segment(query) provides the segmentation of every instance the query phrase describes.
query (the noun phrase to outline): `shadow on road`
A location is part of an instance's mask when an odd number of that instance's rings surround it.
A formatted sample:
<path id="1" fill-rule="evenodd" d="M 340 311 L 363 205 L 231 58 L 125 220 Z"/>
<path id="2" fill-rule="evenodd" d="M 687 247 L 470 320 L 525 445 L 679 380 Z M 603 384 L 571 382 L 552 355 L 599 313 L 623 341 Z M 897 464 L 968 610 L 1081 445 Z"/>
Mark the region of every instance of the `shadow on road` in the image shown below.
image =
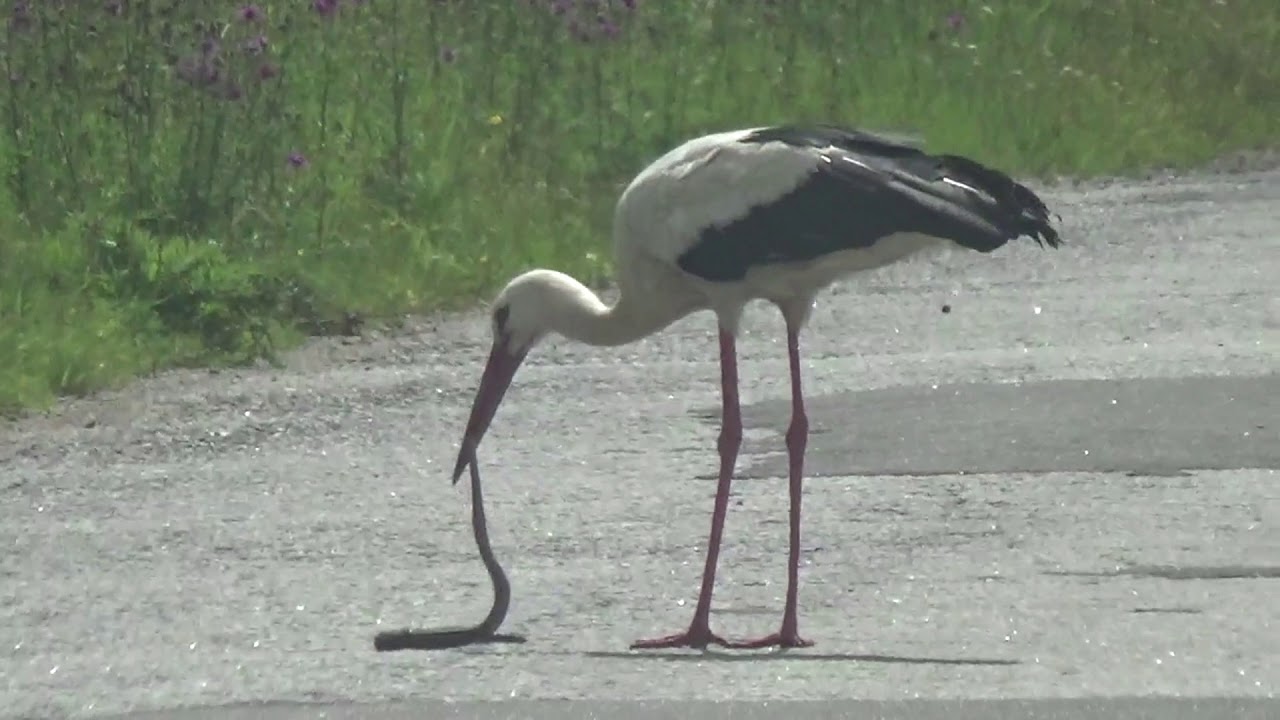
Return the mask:
<path id="1" fill-rule="evenodd" d="M 1173 378 L 1077 379 L 1014 383 L 965 383 L 930 386 L 908 386 L 814 396 L 809 402 L 812 435 L 805 467 L 808 477 L 931 475 L 959 473 L 1122 472 L 1137 476 L 1183 477 L 1189 469 L 1280 468 L 1280 434 L 1274 418 L 1280 417 L 1280 373 L 1258 376 L 1200 376 Z M 783 433 L 790 418 L 790 399 L 774 399 L 743 406 L 743 421 L 748 428 Z M 739 478 L 786 478 L 786 453 L 753 455 L 737 474 Z"/>
<path id="2" fill-rule="evenodd" d="M 900 664 L 978 665 L 997 666 L 1022 664 L 1019 660 L 988 658 L 954 658 L 902 656 L 879 654 L 830 653 L 794 653 L 783 651 L 764 653 L 727 653 L 708 650 L 704 652 L 665 652 L 661 653 L 616 651 L 589 651 L 582 654 L 588 657 L 603 659 L 682 661 L 754 662 L 774 660 L 832 662 L 866 662 Z"/>
<path id="3" fill-rule="evenodd" d="M 1121 569 L 1105 571 L 1077 571 L 1057 570 L 1043 571 L 1045 575 L 1098 578 L 1129 576 L 1175 580 L 1223 580 L 1246 579 L 1280 579 L 1280 566 L 1229 565 L 1217 566 L 1140 565 Z"/>

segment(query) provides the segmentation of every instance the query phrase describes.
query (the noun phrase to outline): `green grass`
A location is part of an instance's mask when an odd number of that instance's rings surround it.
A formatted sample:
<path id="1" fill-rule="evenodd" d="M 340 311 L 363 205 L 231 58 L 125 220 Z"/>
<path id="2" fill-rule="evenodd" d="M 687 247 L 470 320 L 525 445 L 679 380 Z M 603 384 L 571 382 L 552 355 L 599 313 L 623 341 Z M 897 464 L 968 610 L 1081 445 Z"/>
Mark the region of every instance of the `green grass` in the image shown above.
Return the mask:
<path id="1" fill-rule="evenodd" d="M 0 108 L 0 149 L 9 172 L 0 207 L 0 409 L 43 407 L 60 394 L 89 392 L 162 367 L 242 362 L 271 353 L 352 313 L 371 318 L 464 305 L 491 292 L 511 275 L 535 265 L 554 266 L 594 283 L 609 274 L 609 218 L 620 186 L 658 153 L 699 132 L 783 121 L 819 120 L 920 133 L 931 148 L 969 155 L 1020 174 L 1114 174 L 1149 166 L 1188 166 L 1223 152 L 1275 144 L 1280 134 L 1280 4 L 1269 0 L 1008 0 L 1004 2 L 726 2 L 722 0 L 642 0 L 633 12 L 619 0 L 598 2 L 620 33 L 606 38 L 594 9 L 574 10 L 591 37 L 579 37 L 550 0 L 527 2 L 342 2 L 336 15 L 324 18 L 303 0 L 261 2 L 262 22 L 239 19 L 237 4 L 154 0 L 111 13 L 112 3 L 40 2 L 14 12 L 1 51 L 9 79 Z M 201 82 L 201 41 L 217 36 L 218 78 Z M 261 32 L 269 42 L 257 55 L 244 48 Z"/>

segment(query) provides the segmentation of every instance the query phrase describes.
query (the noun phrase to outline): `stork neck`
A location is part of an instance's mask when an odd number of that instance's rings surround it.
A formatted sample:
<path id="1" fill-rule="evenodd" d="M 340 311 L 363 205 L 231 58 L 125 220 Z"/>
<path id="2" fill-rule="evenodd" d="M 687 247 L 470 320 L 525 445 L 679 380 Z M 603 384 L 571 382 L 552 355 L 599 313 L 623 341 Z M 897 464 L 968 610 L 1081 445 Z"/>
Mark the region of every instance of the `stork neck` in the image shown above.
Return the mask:
<path id="1" fill-rule="evenodd" d="M 624 292 L 613 306 L 607 306 L 595 294 L 583 287 L 576 297 L 577 301 L 570 304 L 571 310 L 557 331 L 565 337 L 595 346 L 616 346 L 630 343 L 654 333 L 670 324 L 683 314 L 682 309 L 670 307 L 662 302 L 641 303 Z"/>

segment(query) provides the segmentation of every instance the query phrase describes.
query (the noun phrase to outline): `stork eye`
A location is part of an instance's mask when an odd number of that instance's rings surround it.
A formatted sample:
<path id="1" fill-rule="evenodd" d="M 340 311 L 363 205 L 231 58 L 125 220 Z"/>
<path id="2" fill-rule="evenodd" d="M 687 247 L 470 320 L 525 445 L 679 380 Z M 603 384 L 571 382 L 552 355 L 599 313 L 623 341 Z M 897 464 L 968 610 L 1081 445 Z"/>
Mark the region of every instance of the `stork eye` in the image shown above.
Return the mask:
<path id="1" fill-rule="evenodd" d="M 496 330 L 500 332 L 504 331 L 510 314 L 510 307 L 507 303 L 495 309 L 493 313 L 493 320 Z"/>

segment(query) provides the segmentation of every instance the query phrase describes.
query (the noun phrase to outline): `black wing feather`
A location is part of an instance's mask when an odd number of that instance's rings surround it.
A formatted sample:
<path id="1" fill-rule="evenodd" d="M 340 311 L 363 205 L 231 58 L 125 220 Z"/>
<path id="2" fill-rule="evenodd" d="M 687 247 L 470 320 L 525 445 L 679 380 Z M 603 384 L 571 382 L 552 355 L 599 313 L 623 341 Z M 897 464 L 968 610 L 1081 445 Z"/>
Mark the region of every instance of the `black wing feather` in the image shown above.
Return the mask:
<path id="1" fill-rule="evenodd" d="M 897 233 L 918 233 L 949 239 L 963 246 L 987 253 L 1024 234 L 1055 249 L 1062 241 L 1049 220 L 1047 207 L 1035 193 L 1005 174 L 967 158 L 953 155 L 930 155 L 909 144 L 867 132 L 826 125 L 788 126 L 762 129 L 740 142 L 780 142 L 799 147 L 822 148 L 825 160 L 817 163 L 813 173 L 792 191 L 770 203 L 753 207 L 746 215 L 728 224 L 704 229 L 697 243 L 677 259 L 681 269 L 711 281 L 740 281 L 751 266 L 812 260 L 836 251 L 871 247 L 882 238 Z M 968 186 L 972 191 L 944 182 L 944 178 Z"/>

